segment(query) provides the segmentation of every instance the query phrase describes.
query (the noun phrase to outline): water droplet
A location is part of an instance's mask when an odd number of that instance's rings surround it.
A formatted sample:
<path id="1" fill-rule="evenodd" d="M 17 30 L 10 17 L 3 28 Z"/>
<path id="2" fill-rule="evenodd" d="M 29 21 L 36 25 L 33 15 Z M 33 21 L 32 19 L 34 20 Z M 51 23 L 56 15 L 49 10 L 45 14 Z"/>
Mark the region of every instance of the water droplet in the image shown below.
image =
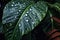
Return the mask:
<path id="1" fill-rule="evenodd" d="M 32 22 L 33 25 L 35 22 Z"/>
<path id="2" fill-rule="evenodd" d="M 19 12 L 21 11 L 20 9 Z"/>
<path id="3" fill-rule="evenodd" d="M 32 10 L 30 7 L 30 12 Z"/>
<path id="4" fill-rule="evenodd" d="M 24 2 L 24 4 L 25 4 L 25 3 Z"/>
<path id="5" fill-rule="evenodd" d="M 29 13 L 28 11 L 27 13 Z"/>
<path id="6" fill-rule="evenodd" d="M 21 24 L 18 25 L 21 26 Z"/>
<path id="7" fill-rule="evenodd" d="M 5 8 L 6 10 L 6 7 Z"/>
<path id="8" fill-rule="evenodd" d="M 28 20 L 25 21 L 28 22 Z"/>
<path id="9" fill-rule="evenodd" d="M 15 6 L 13 4 L 10 6 Z"/>
<path id="10" fill-rule="evenodd" d="M 27 16 L 27 14 L 24 15 Z"/>

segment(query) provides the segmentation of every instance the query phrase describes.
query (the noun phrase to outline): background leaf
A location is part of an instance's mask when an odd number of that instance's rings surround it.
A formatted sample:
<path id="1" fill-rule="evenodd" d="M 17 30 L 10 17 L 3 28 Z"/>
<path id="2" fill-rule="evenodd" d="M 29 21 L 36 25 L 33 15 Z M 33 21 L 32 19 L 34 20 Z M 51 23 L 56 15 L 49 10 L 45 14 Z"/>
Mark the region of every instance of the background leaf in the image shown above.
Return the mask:
<path id="1" fill-rule="evenodd" d="M 53 4 L 53 6 L 59 13 L 60 9 L 60 3 L 57 3 Z"/>

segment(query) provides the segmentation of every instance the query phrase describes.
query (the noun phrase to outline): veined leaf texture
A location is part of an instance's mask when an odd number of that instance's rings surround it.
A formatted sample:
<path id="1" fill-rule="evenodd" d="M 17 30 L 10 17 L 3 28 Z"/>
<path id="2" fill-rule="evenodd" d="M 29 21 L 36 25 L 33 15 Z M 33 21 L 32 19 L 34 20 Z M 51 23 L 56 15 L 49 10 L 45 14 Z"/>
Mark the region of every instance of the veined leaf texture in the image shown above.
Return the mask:
<path id="1" fill-rule="evenodd" d="M 26 34 L 34 29 L 43 19 L 46 15 L 48 8 L 46 3 L 44 2 L 40 2 L 40 1 L 36 3 L 34 1 L 26 0 L 12 0 L 12 1 L 8 3 L 5 7 L 3 11 L 2 24 L 3 22 L 4 29 L 6 40 L 20 40 L 24 34 Z"/>
<path id="2" fill-rule="evenodd" d="M 43 36 L 43 34 L 45 38 L 47 35 L 48 39 L 49 40 L 60 40 L 60 1 L 58 0 L 12 0 L 9 2 L 6 0 L 0 0 L 4 2 L 0 5 L 1 9 L 2 12 L 3 10 L 3 16 L 1 16 L 2 20 L 1 18 L 0 25 L 0 33 L 1 33 L 5 36 L 5 40 L 26 40 L 27 39 L 28 40 L 34 40 L 32 39 L 37 40 L 42 40 Z M 26 39 L 25 39 L 23 39 L 25 35 L 28 35 Z M 7 1 L 8 3 L 7 2 L 7 5 L 5 1 Z M 2 38 L 2 37 L 0 34 L 1 38 Z M 33 38 L 34 36 L 35 38 L 36 39 Z M 42 33 L 40 32 L 43 31 Z M 3 34 L 2 32 L 3 30 Z M 44 35 L 43 33 L 44 31 Z M 3 7 L 4 6 L 6 7 Z M 36 34 L 38 35 L 35 35 Z"/>

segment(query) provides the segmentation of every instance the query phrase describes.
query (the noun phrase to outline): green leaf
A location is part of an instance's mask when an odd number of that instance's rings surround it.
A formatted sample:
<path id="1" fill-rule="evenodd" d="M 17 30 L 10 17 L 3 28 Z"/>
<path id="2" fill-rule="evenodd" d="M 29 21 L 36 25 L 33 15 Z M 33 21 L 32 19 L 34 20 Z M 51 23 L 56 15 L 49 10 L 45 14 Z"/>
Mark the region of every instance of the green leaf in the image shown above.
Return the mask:
<path id="1" fill-rule="evenodd" d="M 60 12 L 60 3 L 49 4 L 48 2 L 48 5 L 52 8 L 53 8 L 58 11 Z"/>
<path id="2" fill-rule="evenodd" d="M 2 21 L 4 29 L 6 40 L 20 40 L 24 34 L 26 34 L 31 31 L 42 21 L 46 14 L 48 8 L 45 2 L 39 2 L 35 3 L 31 1 L 12 1 L 8 3 L 5 7 L 3 13 Z"/>
<path id="3" fill-rule="evenodd" d="M 60 3 L 56 3 L 52 6 L 54 6 L 54 8 L 60 12 Z"/>

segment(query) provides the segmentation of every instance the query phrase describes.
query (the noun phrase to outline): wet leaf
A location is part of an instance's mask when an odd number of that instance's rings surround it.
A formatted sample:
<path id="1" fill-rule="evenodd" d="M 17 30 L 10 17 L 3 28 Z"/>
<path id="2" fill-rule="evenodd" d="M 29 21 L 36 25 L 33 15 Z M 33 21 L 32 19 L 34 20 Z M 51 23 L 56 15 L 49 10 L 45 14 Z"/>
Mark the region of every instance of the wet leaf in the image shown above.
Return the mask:
<path id="1" fill-rule="evenodd" d="M 18 0 L 20 1 L 12 1 L 7 4 L 4 9 L 3 12 L 2 22 L 4 27 L 5 37 L 6 35 L 6 40 L 20 40 L 21 37 L 25 34 L 26 34 L 34 29 L 43 19 L 46 15 L 48 7 L 47 6 L 45 2 L 39 2 L 35 3 L 31 1 L 22 1 Z"/>

